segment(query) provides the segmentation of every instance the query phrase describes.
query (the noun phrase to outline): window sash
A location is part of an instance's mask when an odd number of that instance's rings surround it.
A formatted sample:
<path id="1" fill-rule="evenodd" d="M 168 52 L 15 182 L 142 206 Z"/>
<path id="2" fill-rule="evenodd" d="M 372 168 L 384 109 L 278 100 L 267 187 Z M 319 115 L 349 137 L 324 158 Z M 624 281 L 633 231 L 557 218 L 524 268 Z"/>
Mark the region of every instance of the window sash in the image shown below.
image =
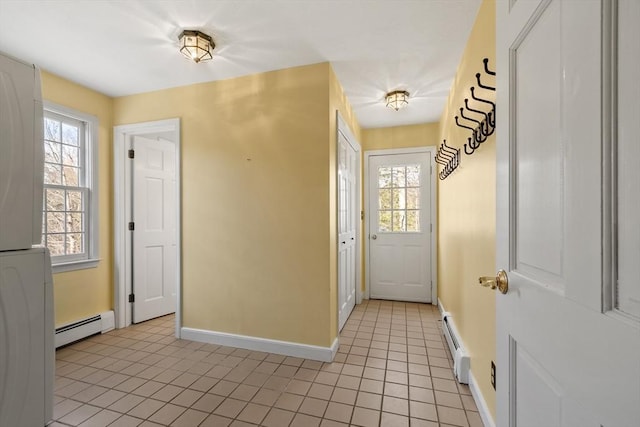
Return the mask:
<path id="1" fill-rule="evenodd" d="M 43 240 L 43 244 L 47 245 L 49 236 L 62 236 L 64 254 L 55 255 L 53 248 L 50 248 L 52 252 L 52 261 L 59 263 L 89 259 L 90 242 L 91 236 L 89 222 L 91 220 L 90 201 L 90 190 L 85 187 L 66 186 L 46 184 L 44 185 Z M 49 209 L 49 202 L 46 197 L 52 193 L 46 190 L 59 190 L 63 194 L 62 198 L 63 202 L 62 206 L 55 209 Z M 77 253 L 67 253 L 69 249 L 68 245 L 71 235 L 76 235 L 78 234 L 82 235 L 82 250 Z M 74 193 L 80 193 L 81 204 L 80 209 L 73 209 L 69 204 L 69 192 Z M 49 214 L 61 218 L 62 230 L 49 229 Z M 81 225 L 78 230 L 68 230 L 68 218 L 71 216 L 80 217 Z"/>
<path id="2" fill-rule="evenodd" d="M 93 154 L 97 125 L 95 118 L 54 104 L 46 103 L 44 113 L 44 120 L 48 119 L 58 123 L 53 133 L 45 131 L 43 142 L 46 150 L 58 150 L 57 155 L 45 157 L 45 168 L 49 165 L 60 169 L 61 173 L 56 179 L 57 183 L 44 183 L 43 226 L 43 245 L 49 243 L 48 238 L 59 235 L 58 249 L 62 249 L 63 254 L 55 255 L 52 249 L 52 265 L 57 266 L 70 265 L 74 263 L 97 260 L 97 244 L 95 235 L 97 216 L 95 210 L 95 204 L 92 186 L 96 184 L 93 168 L 97 166 Z M 64 195 L 64 208 L 47 206 L 47 190 L 61 190 Z M 76 211 L 71 211 L 67 199 L 68 192 L 80 192 L 81 208 Z M 66 185 L 62 173 L 64 167 L 76 169 L 78 176 L 72 175 L 71 185 Z M 80 253 L 67 253 L 74 248 L 70 245 L 71 236 L 81 238 Z M 48 229 L 47 213 L 55 214 L 55 231 Z M 70 219 L 76 224 L 80 222 L 79 227 L 69 230 Z M 68 169 L 64 172 L 73 172 L 73 169 Z M 73 131 L 77 127 L 77 133 Z"/>
<path id="3" fill-rule="evenodd" d="M 59 141 L 54 139 L 48 139 L 46 129 L 44 134 L 45 154 L 45 172 L 48 164 L 54 168 L 60 168 L 61 173 L 60 182 L 63 185 L 70 185 L 63 181 L 62 172 L 65 168 L 74 168 L 78 170 L 78 187 L 88 187 L 88 177 L 86 165 L 90 163 L 87 158 L 87 125 L 84 121 L 56 113 L 51 111 L 45 110 L 44 114 L 45 128 L 47 119 L 60 123 L 60 136 Z M 66 141 L 62 133 L 64 125 L 78 129 L 77 139 L 76 143 Z M 53 145 L 59 149 L 59 160 L 55 161 L 51 159 L 47 159 L 47 144 Z M 77 165 L 65 163 L 64 154 L 65 149 L 71 152 L 77 149 Z M 45 185 L 46 184 L 47 174 L 45 173 Z"/>

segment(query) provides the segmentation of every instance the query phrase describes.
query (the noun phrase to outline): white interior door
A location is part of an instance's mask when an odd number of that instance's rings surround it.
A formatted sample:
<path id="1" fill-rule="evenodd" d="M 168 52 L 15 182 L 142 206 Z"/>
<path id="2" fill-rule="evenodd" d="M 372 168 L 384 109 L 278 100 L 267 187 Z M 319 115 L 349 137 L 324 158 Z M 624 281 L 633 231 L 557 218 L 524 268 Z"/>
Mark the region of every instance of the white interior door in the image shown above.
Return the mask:
<path id="1" fill-rule="evenodd" d="M 162 139 L 152 139 L 134 135 L 133 140 L 134 159 L 132 159 L 133 169 L 133 183 L 132 220 L 134 224 L 133 239 L 133 281 L 132 285 L 134 297 L 133 310 L 133 322 L 136 323 L 175 312 L 176 308 L 177 278 L 177 267 L 176 247 L 177 241 L 175 197 L 176 163 L 175 144 Z"/>
<path id="2" fill-rule="evenodd" d="M 375 155 L 369 157 L 368 173 L 369 179 L 369 250 L 370 298 L 422 302 L 432 302 L 432 273 L 431 240 L 432 236 L 431 203 L 431 164 L 429 151 L 419 153 Z"/>
<path id="3" fill-rule="evenodd" d="M 357 153 L 342 133 L 338 131 L 338 190 L 339 194 L 338 203 L 338 275 L 339 329 L 342 329 L 355 305 L 356 297 L 356 241 L 356 228 L 358 224 L 357 191 Z"/>
<path id="4" fill-rule="evenodd" d="M 497 267 L 507 271 L 510 287 L 506 294 L 497 293 L 497 426 L 640 426 L 640 313 L 637 309 L 640 253 L 638 147 L 640 96 L 636 79 L 640 72 L 640 3 L 635 0 L 608 1 L 506 0 L 497 2 L 498 109 L 497 154 Z M 619 57 L 611 56 L 617 41 Z M 614 222 L 624 225 L 615 230 Z"/>

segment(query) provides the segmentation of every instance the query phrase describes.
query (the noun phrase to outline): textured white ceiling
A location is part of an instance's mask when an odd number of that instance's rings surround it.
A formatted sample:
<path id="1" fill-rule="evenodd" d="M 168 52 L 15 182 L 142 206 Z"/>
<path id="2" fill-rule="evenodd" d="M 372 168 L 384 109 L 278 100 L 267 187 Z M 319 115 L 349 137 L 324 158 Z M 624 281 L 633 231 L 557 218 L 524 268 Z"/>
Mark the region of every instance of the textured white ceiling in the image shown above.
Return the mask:
<path id="1" fill-rule="evenodd" d="M 38 64 L 42 68 L 111 96 L 119 96 L 327 61 L 331 62 L 361 125 L 366 128 L 432 122 L 439 118 L 481 0 L 0 0 L 0 50 L 24 60 Z M 177 37 L 183 29 L 198 29 L 212 36 L 217 44 L 212 61 L 196 64 L 184 59 L 177 51 Z M 383 101 L 385 92 L 402 88 L 410 92 L 409 106 L 398 112 L 385 108 Z"/>

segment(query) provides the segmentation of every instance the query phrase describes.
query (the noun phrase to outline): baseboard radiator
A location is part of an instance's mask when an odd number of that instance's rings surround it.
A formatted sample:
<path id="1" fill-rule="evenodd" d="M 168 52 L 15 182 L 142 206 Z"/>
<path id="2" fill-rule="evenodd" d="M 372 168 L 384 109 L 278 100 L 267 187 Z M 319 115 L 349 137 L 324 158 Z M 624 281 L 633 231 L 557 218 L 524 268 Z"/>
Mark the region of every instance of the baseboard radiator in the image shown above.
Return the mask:
<path id="1" fill-rule="evenodd" d="M 114 329 L 115 323 L 114 311 L 107 311 L 93 316 L 60 326 L 55 330 L 55 346 L 58 348 L 75 342 L 93 335 L 104 333 Z"/>
<path id="2" fill-rule="evenodd" d="M 442 330 L 449 347 L 454 363 L 453 370 L 455 376 L 459 383 L 468 384 L 469 380 L 470 359 L 462 344 L 450 314 L 451 313 L 445 312 L 442 315 Z"/>

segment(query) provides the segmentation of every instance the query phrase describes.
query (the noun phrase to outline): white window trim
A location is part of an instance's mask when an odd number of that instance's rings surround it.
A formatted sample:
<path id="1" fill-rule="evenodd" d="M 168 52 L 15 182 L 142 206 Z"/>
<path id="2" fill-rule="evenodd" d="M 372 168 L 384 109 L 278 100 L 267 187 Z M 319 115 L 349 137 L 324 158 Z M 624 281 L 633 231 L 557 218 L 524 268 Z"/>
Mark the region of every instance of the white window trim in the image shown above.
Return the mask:
<path id="1" fill-rule="evenodd" d="M 89 211 L 88 217 L 89 219 L 86 231 L 88 238 L 86 246 L 88 258 L 79 260 L 68 260 L 56 263 L 54 258 L 52 258 L 52 267 L 53 273 L 58 273 L 98 267 L 97 266 L 100 260 L 99 255 L 99 220 L 98 203 L 99 197 L 98 188 L 98 117 L 88 114 L 48 101 L 44 101 L 44 110 L 72 118 L 81 121 L 85 123 L 85 150 L 84 150 L 86 173 L 86 180 L 87 186 L 90 190 L 88 203 Z"/>

